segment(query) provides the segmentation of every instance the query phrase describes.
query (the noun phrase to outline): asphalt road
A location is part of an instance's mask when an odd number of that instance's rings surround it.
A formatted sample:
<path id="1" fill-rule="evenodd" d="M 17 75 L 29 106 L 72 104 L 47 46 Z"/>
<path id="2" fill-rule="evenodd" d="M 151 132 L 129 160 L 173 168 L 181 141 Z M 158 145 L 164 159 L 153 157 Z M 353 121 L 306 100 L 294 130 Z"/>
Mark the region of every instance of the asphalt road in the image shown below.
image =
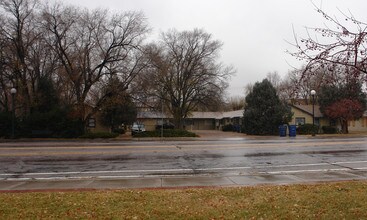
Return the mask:
<path id="1" fill-rule="evenodd" d="M 367 137 L 356 137 L 354 138 L 298 138 L 249 139 L 241 138 L 210 140 L 184 141 L 128 141 L 107 143 L 103 142 L 26 142 L 0 143 L 0 181 L 51 180 L 105 178 L 115 179 L 122 178 L 137 178 L 194 177 L 222 177 L 265 176 L 269 177 L 279 175 L 291 175 L 295 178 L 301 178 L 310 174 L 321 180 L 332 173 L 337 179 L 365 179 L 367 171 Z"/>

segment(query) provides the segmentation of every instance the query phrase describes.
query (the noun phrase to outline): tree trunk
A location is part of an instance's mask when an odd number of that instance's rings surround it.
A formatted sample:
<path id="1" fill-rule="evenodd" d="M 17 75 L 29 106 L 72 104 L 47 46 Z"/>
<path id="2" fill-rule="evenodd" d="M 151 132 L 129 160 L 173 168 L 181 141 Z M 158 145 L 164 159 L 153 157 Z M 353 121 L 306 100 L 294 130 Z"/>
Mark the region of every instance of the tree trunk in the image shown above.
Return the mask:
<path id="1" fill-rule="evenodd" d="M 348 134 L 348 121 L 345 119 L 340 119 L 340 121 L 343 135 L 344 134 Z"/>
<path id="2" fill-rule="evenodd" d="M 175 128 L 179 129 L 183 129 L 184 127 L 182 122 L 183 122 L 182 118 L 180 117 L 182 116 L 176 115 L 174 117 L 174 122 Z"/>
<path id="3" fill-rule="evenodd" d="M 183 116 L 181 112 L 181 109 L 179 108 L 175 108 L 177 109 L 173 109 L 173 117 L 175 128 L 179 129 L 183 129 L 184 128 L 183 121 Z"/>

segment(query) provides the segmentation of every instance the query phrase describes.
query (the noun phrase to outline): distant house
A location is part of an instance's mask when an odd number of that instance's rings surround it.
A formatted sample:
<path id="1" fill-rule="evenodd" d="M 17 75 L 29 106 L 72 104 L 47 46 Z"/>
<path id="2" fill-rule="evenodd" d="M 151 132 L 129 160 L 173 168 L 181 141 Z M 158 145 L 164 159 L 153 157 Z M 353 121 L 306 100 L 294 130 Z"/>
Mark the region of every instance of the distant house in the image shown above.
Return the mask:
<path id="1" fill-rule="evenodd" d="M 223 118 L 223 113 L 221 112 L 192 112 L 190 116 L 185 120 L 186 129 L 191 130 L 214 130 L 219 129 L 221 122 Z"/>
<path id="2" fill-rule="evenodd" d="M 139 111 L 137 115 L 137 121 L 144 124 L 147 131 L 150 131 L 155 130 L 156 126 L 157 125 L 162 124 L 162 119 L 163 121 L 163 123 L 170 121 L 170 118 L 172 121 L 172 117 L 168 116 L 165 114 L 160 112 L 152 111 Z"/>
<path id="3" fill-rule="evenodd" d="M 112 129 L 108 126 L 104 125 L 103 126 L 101 113 L 100 111 L 96 111 L 91 117 L 87 119 L 85 126 L 86 126 L 87 131 L 92 132 L 110 132 L 111 130 Z M 89 113 L 93 111 L 93 107 L 88 105 L 86 105 L 86 109 L 87 113 Z"/>
<path id="4" fill-rule="evenodd" d="M 231 124 L 240 125 L 242 124 L 243 110 L 238 111 L 222 112 L 192 112 L 189 117 L 185 119 L 184 123 L 186 130 L 220 130 L 224 125 Z M 161 124 L 163 119 L 163 123 L 172 122 L 173 117 L 160 112 L 148 111 L 141 111 L 143 112 L 138 112 L 137 119 L 140 122 L 145 124 L 146 130 L 154 130 L 157 125 Z"/>
<path id="5" fill-rule="evenodd" d="M 350 132 L 367 132 L 367 112 L 365 112 L 363 116 L 363 117 L 358 120 L 349 121 L 348 124 L 349 133 Z"/>
<path id="6" fill-rule="evenodd" d="M 244 110 L 236 110 L 238 111 L 234 111 L 224 112 L 223 116 L 224 116 L 222 120 L 222 125 L 226 125 L 230 124 L 235 125 L 242 125 L 243 116 L 244 114 Z"/>
<path id="7" fill-rule="evenodd" d="M 193 112 L 185 119 L 184 123 L 186 130 L 222 130 L 222 127 L 229 124 L 242 126 L 242 121 L 244 110 L 237 110 L 239 111 L 219 112 Z M 137 120 L 145 125 L 146 130 L 154 130 L 157 125 L 164 123 L 173 122 L 173 117 L 160 112 L 150 111 L 143 111 L 138 113 Z M 288 123 L 291 125 L 313 124 L 313 118 L 312 105 L 291 105 L 291 110 L 293 114 L 292 120 Z M 324 126 L 332 126 L 341 129 L 340 123 L 336 120 L 331 120 L 327 118 L 322 114 L 318 105 L 314 105 L 314 109 L 315 125 Z M 349 132 L 367 132 L 367 111 L 362 118 L 358 120 L 349 122 Z"/>
<path id="8" fill-rule="evenodd" d="M 291 108 L 293 113 L 293 117 L 291 122 L 289 124 L 293 125 L 312 124 L 313 122 L 312 105 L 292 105 Z M 340 124 L 338 120 L 332 120 L 328 118 L 327 118 L 321 113 L 319 105 L 315 105 L 314 108 L 315 125 L 319 125 L 320 127 L 325 126 L 332 126 L 338 128 L 340 131 L 341 127 Z M 365 112 L 362 118 L 348 122 L 348 128 L 349 132 L 367 132 L 367 112 Z"/>
<path id="9" fill-rule="evenodd" d="M 291 105 L 291 110 L 293 114 L 292 120 L 289 124 L 293 125 L 297 125 L 297 126 L 305 124 L 312 124 L 313 122 L 313 106 L 311 105 Z M 316 105 L 314 107 L 314 111 L 315 125 L 324 126 L 330 126 L 330 120 L 324 117 L 320 110 L 320 106 Z"/>

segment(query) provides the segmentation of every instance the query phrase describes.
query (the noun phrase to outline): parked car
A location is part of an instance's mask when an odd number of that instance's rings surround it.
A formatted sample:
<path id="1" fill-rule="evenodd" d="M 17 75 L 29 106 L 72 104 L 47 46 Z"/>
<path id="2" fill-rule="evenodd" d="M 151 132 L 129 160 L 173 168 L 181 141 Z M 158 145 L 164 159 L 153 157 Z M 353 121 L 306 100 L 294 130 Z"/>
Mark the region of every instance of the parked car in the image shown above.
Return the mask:
<path id="1" fill-rule="evenodd" d="M 134 122 L 132 127 L 131 128 L 132 135 L 136 134 L 137 133 L 145 132 L 146 131 L 145 126 L 144 124 L 136 122 Z"/>
<path id="2" fill-rule="evenodd" d="M 175 127 L 173 123 L 169 122 L 165 122 L 163 125 L 163 129 L 174 129 Z M 155 130 L 160 130 L 162 127 L 162 123 L 158 123 L 155 128 L 157 129 Z"/>

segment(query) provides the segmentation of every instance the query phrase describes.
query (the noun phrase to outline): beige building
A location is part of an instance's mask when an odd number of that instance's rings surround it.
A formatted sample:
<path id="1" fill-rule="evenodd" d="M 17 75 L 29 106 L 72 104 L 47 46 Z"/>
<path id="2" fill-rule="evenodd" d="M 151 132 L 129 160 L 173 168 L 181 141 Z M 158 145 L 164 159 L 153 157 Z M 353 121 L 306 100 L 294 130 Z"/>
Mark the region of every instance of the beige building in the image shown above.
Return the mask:
<path id="1" fill-rule="evenodd" d="M 291 125 L 296 125 L 309 124 L 313 124 L 313 106 L 311 105 L 294 105 L 290 107 L 293 114 L 292 121 L 288 123 Z M 320 107 L 317 105 L 314 106 L 314 111 L 315 125 L 319 125 L 320 127 L 325 126 L 330 126 L 330 120 L 324 117 L 323 115 L 320 111 Z"/>
<path id="2" fill-rule="evenodd" d="M 184 125 L 187 130 L 221 130 L 222 127 L 227 124 L 240 125 L 242 124 L 243 110 L 238 111 L 222 112 L 192 112 L 189 117 L 185 119 Z M 168 116 L 159 112 L 149 111 L 143 111 L 138 113 L 137 120 L 145 125 L 146 130 L 154 130 L 157 125 L 162 124 L 162 119 L 164 123 L 172 122 L 172 116 Z"/>
<path id="3" fill-rule="evenodd" d="M 293 114 L 293 116 L 292 121 L 288 124 L 295 125 L 307 124 L 311 124 L 313 123 L 312 110 L 312 105 L 295 105 L 291 106 Z M 340 123 L 336 120 L 331 120 L 323 116 L 323 114 L 321 113 L 318 105 L 315 105 L 314 108 L 315 124 L 320 126 L 321 129 L 323 125 L 324 126 L 333 126 L 340 130 L 341 130 L 341 128 Z M 348 122 L 348 128 L 349 132 L 367 132 L 367 112 L 365 112 L 362 118 Z"/>
<path id="4" fill-rule="evenodd" d="M 190 116 L 185 121 L 185 128 L 188 130 L 222 130 L 223 126 L 230 124 L 238 126 L 242 126 L 243 110 L 237 110 L 239 111 L 219 112 L 192 112 Z M 137 121 L 145 125 L 146 130 L 154 130 L 157 125 L 161 124 L 163 119 L 163 123 L 173 122 L 172 117 L 159 112 L 149 111 L 138 112 Z M 290 125 L 313 124 L 313 105 L 292 105 L 291 108 L 293 115 Z M 314 105 L 314 109 L 315 125 L 319 125 L 320 129 L 324 126 L 336 126 L 340 131 L 341 127 L 338 121 L 328 119 L 321 113 L 318 105 Z M 349 122 L 349 132 L 367 132 L 367 111 L 362 118 L 358 120 Z"/>
<path id="5" fill-rule="evenodd" d="M 103 125 L 100 111 L 96 111 L 86 122 L 86 130 L 89 132 L 95 133 L 98 132 L 111 132 L 111 131 L 110 127 L 106 126 Z M 93 107 L 89 105 L 85 105 L 86 113 L 88 114 L 92 112 L 93 112 Z"/>
<path id="6" fill-rule="evenodd" d="M 367 132 L 367 112 L 365 112 L 363 116 L 363 117 L 358 120 L 350 121 L 348 122 L 348 126 L 349 132 Z"/>
<path id="7" fill-rule="evenodd" d="M 171 117 L 167 117 L 167 115 L 163 113 L 163 115 L 161 112 L 149 111 L 142 111 L 137 113 L 137 122 L 144 124 L 147 131 L 153 131 L 157 125 L 162 124 L 162 119 L 164 123 L 166 123 L 170 121 Z"/>

